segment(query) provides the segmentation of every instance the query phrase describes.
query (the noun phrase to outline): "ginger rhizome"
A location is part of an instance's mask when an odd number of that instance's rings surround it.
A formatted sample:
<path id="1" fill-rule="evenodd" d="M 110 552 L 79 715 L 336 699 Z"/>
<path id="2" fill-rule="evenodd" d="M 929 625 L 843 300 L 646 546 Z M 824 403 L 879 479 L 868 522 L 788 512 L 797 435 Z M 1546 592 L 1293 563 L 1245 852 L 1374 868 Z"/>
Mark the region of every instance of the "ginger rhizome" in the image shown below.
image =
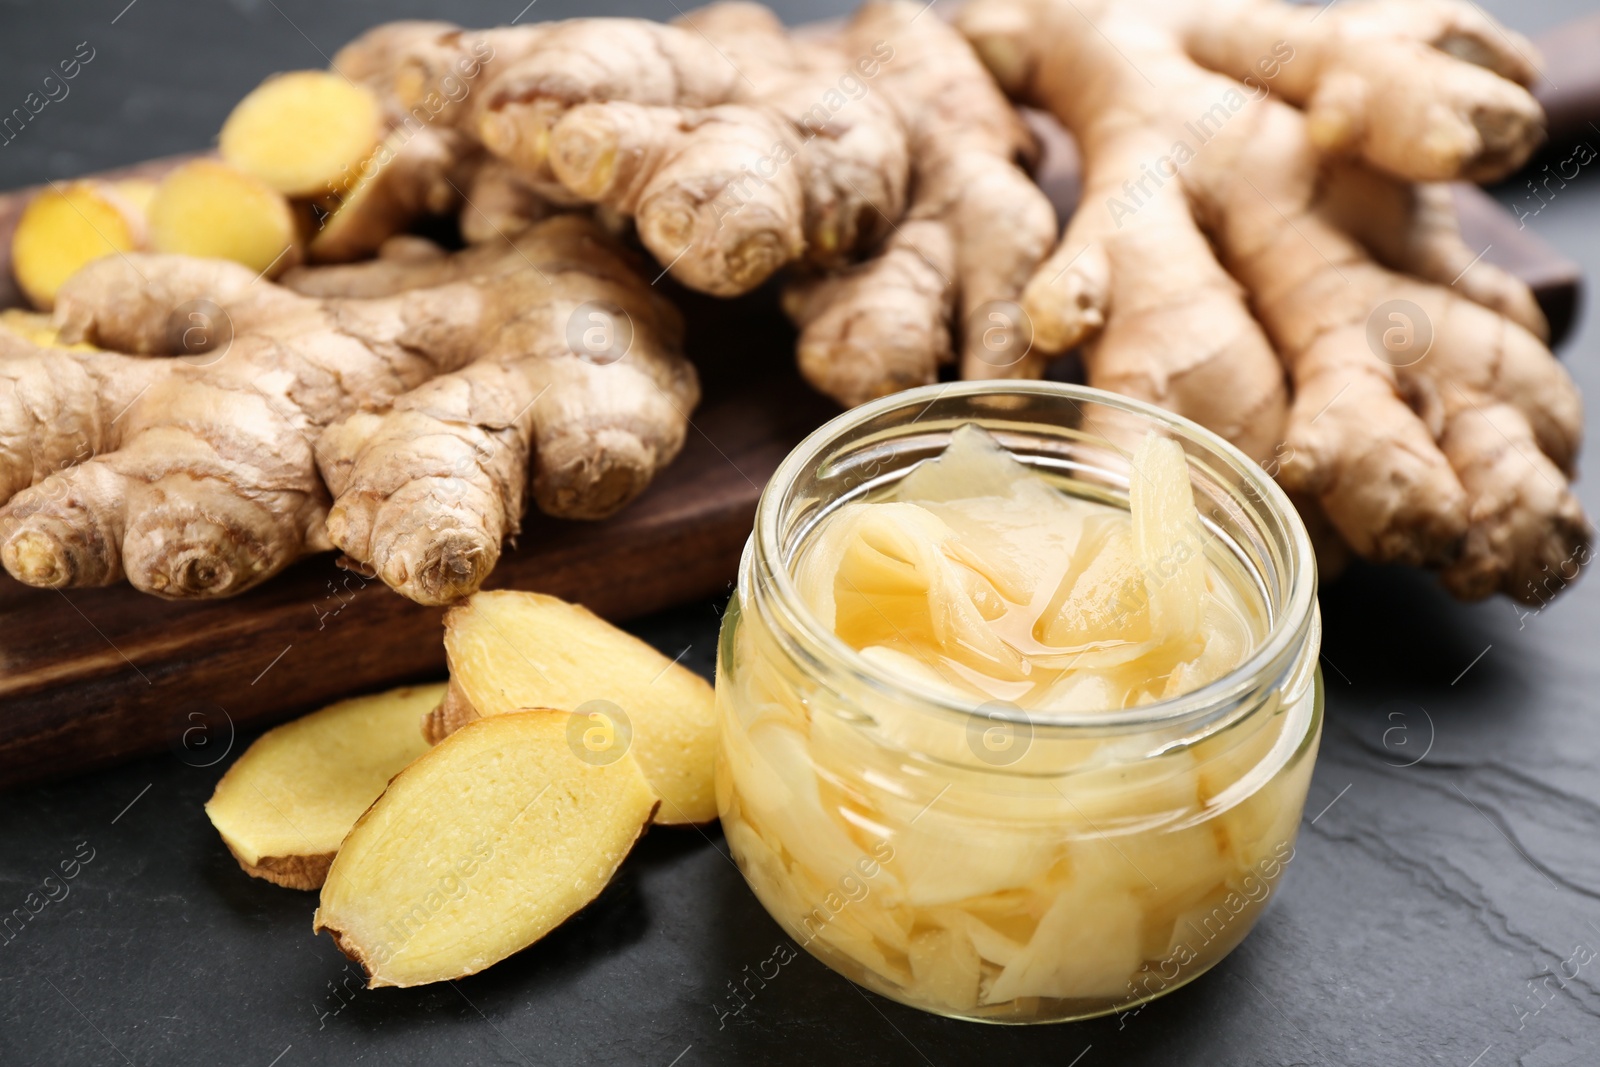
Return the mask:
<path id="1" fill-rule="evenodd" d="M 206 814 L 246 873 L 290 888 L 315 889 L 321 886 L 340 844 L 358 819 L 384 791 L 390 780 L 430 748 L 421 730 L 424 715 L 443 698 L 444 684 L 403 688 L 342 701 L 268 731 L 255 741 L 229 768 L 206 805 Z"/>
<path id="2" fill-rule="evenodd" d="M 1082 344 L 1090 384 L 1152 401 L 1195 419 L 1272 466 L 1314 526 L 1325 521 L 1364 558 L 1436 567 L 1456 596 L 1537 598 L 1540 577 L 1586 549 L 1590 527 L 1569 487 L 1581 430 L 1581 404 L 1571 380 L 1545 347 L 1546 323 L 1526 288 L 1462 242 L 1442 179 L 1502 177 L 1526 158 L 1542 132 L 1527 44 L 1497 27 L 1470 4 L 1362 2 L 1326 10 L 1265 0 L 973 0 L 957 21 L 1009 93 L 1054 112 L 1080 141 L 1085 162 L 1083 199 L 1059 247 L 1028 284 L 1024 304 L 1040 344 L 1051 351 Z"/>
<path id="3" fill-rule="evenodd" d="M 237 264 L 175 256 L 129 255 L 99 259 L 72 277 L 58 294 L 56 320 L 64 343 L 89 342 L 110 352 L 78 352 L 9 341 L 0 376 L 0 562 L 27 584 L 57 588 L 128 580 L 142 590 L 170 597 L 215 597 L 245 590 L 307 553 L 331 548 L 327 481 L 340 497 L 335 533 L 351 554 L 417 599 L 438 601 L 474 589 L 520 518 L 530 449 L 537 445 L 534 492 L 544 506 L 573 517 L 604 514 L 626 502 L 677 449 L 697 393 L 694 372 L 677 350 L 677 324 L 588 219 L 553 219 L 523 234 L 516 247 L 330 269 L 335 275 L 302 274 L 299 285 L 395 295 L 310 297 L 276 285 Z M 572 324 L 588 304 L 619 331 L 627 323 L 632 345 L 590 353 Z M 329 428 L 325 472 L 317 472 L 319 438 Z M 407 423 L 427 431 L 414 438 L 394 431 Z"/>
<path id="4" fill-rule="evenodd" d="M 511 242 L 492 241 L 453 255 L 408 242 L 396 258 L 295 272 L 286 283 L 307 293 L 376 297 L 450 285 L 466 285 L 494 312 L 494 325 L 478 336 L 468 362 L 401 396 L 386 410 L 363 410 L 329 426 L 317 442 L 317 461 L 335 501 L 326 521 L 328 537 L 349 556 L 371 566 L 390 586 L 423 603 L 449 603 L 475 591 L 497 562 L 501 543 L 518 531 L 528 489 L 544 513 L 574 519 L 603 519 L 631 501 L 680 450 L 699 390 L 694 368 L 680 355 L 682 324 L 676 311 L 639 278 L 619 251 L 587 218 L 568 214 L 540 223 Z"/>
<path id="5" fill-rule="evenodd" d="M 684 285 L 724 297 L 746 293 L 789 264 L 799 272 L 785 305 L 801 329 L 800 362 L 808 381 L 847 405 L 935 379 L 940 364 L 960 355 L 967 376 L 1036 375 L 1039 363 L 1015 308 L 1021 289 L 1054 240 L 1055 220 L 1047 200 L 1017 165 L 1034 151 L 1030 135 L 964 41 L 938 19 L 920 19 L 917 4 L 873 2 L 834 34 L 794 36 L 758 4 L 721 3 L 691 12 L 669 26 L 633 19 L 582 19 L 471 32 L 407 23 L 377 28 L 339 52 L 334 64 L 375 87 L 395 116 L 428 111 L 435 124 L 467 134 L 483 145 L 517 180 L 485 191 L 538 204 L 592 203 L 633 220 L 642 243 Z M 461 216 L 464 229 L 485 197 L 469 193 Z"/>

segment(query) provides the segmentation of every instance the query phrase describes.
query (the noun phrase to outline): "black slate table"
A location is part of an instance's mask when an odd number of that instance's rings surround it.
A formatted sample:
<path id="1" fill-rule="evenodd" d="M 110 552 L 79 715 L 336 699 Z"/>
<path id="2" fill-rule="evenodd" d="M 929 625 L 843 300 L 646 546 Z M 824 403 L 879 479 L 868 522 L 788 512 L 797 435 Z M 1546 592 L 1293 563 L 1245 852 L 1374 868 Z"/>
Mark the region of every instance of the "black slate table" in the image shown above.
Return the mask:
<path id="1" fill-rule="evenodd" d="M 735 1000 L 729 988 L 787 942 L 746 889 L 717 830 L 653 831 L 596 904 L 534 948 L 472 979 L 427 989 L 367 991 L 328 939 L 310 935 L 314 898 L 244 877 L 200 810 L 224 767 L 250 741 L 223 725 L 162 757 L 0 798 L 0 918 L 19 907 L 64 860 L 75 874 L 37 914 L 0 932 L 0 1064 L 216 1064 L 297 1067 L 313 1064 L 716 1064 L 1401 1065 L 1594 1067 L 1600 1060 L 1600 584 L 1590 577 L 1544 610 L 1452 603 L 1423 575 L 1360 567 L 1323 591 L 1327 725 L 1296 856 L 1270 911 L 1240 949 L 1203 979 L 1125 1019 L 1016 1030 L 938 1020 L 862 992 L 801 953 L 754 994 Z M 479 24 L 518 18 L 522 0 L 506 3 L 115 0 L 52 5 L 0 2 L 0 111 L 32 90 L 54 62 L 88 40 L 96 55 L 71 92 L 0 150 L 0 187 L 13 187 L 205 146 L 231 103 L 271 70 L 314 65 L 358 30 L 383 18 L 425 14 Z M 1600 177 L 1587 173 L 1558 192 L 1527 223 L 1600 277 Z M 720 605 L 702 603 L 636 624 L 637 633 L 709 675 Z M 1600 332 L 1587 317 L 1562 354 L 1592 399 L 1600 393 Z M 1513 25 L 1533 32 L 1593 8 L 1592 2 L 1487 4 Z M 587 5 L 542 0 L 520 18 L 599 12 L 672 17 L 674 0 Z M 791 20 L 840 14 L 847 2 L 775 4 Z M 1500 191 L 1507 203 L 1523 203 L 1529 192 L 1515 181 Z M 1579 493 L 1600 514 L 1600 496 L 1586 483 Z"/>

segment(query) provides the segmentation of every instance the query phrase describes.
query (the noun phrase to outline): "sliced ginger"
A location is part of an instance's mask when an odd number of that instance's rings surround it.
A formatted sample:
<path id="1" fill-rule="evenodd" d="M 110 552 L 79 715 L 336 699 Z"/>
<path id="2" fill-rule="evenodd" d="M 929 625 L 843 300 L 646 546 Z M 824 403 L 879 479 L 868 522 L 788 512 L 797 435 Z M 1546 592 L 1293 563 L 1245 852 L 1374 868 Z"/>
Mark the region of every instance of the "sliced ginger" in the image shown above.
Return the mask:
<path id="1" fill-rule="evenodd" d="M 382 794 L 390 779 L 430 749 L 420 729 L 423 716 L 442 697 L 443 684 L 403 688 L 340 702 L 267 732 L 249 747 L 220 781 L 205 811 L 246 873 L 290 888 L 313 889 L 321 886 L 342 840 L 363 812 Z"/>
<path id="2" fill-rule="evenodd" d="M 243 171 L 213 160 L 199 159 L 180 166 L 162 179 L 149 203 L 150 244 L 154 251 L 229 260 L 260 272 L 279 272 L 299 261 L 300 234 L 295 215 L 287 199 L 269 185 Z"/>
<path id="3" fill-rule="evenodd" d="M 795 578 L 802 597 L 827 627 L 877 666 L 927 688 L 975 701 L 1001 701 L 1044 711 L 1100 711 L 1132 706 L 1194 690 L 1225 673 L 1248 654 L 1264 621 L 1244 579 L 1208 557 L 1183 450 L 1175 441 L 1151 433 L 1131 457 L 1130 513 L 1069 495 L 1012 456 L 982 428 L 966 426 L 956 429 L 944 454 L 920 465 L 882 498 L 847 505 L 825 519 L 801 554 Z"/>
<path id="4" fill-rule="evenodd" d="M 704 679 L 577 605 L 543 594 L 503 590 L 478 593 L 447 614 L 445 642 L 451 674 L 451 694 L 435 721 L 435 733 L 443 733 L 475 715 L 494 716 L 527 707 L 554 708 L 587 716 L 590 724 L 572 732 L 578 746 L 626 745 L 663 803 L 658 822 L 669 824 L 704 823 L 716 818 L 713 773 L 716 733 L 712 688 Z M 547 711 L 567 728 L 567 715 Z M 615 708 L 626 716 L 626 726 L 616 720 Z"/>
<path id="5" fill-rule="evenodd" d="M 19 287 L 35 307 L 46 310 L 53 308 L 57 290 L 80 267 L 103 256 L 140 249 L 146 241 L 145 205 L 149 196 L 149 182 L 79 181 L 45 190 L 28 203 L 19 220 L 12 241 L 12 265 Z"/>
<path id="6" fill-rule="evenodd" d="M 338 191 L 350 185 L 384 133 L 380 102 L 371 90 L 332 72 L 308 70 L 285 73 L 269 78 L 237 104 L 220 130 L 219 145 L 223 159 L 288 197 L 315 197 Z"/>
<path id="7" fill-rule="evenodd" d="M 413 986 L 471 975 L 535 942 L 597 897 L 649 822 L 658 802 L 631 755 L 602 765 L 580 759 L 569 746 L 565 718 L 542 710 L 490 716 L 463 727 L 404 770 L 352 829 L 327 875 L 313 929 L 330 931 L 343 951 L 366 968 L 372 986 Z"/>

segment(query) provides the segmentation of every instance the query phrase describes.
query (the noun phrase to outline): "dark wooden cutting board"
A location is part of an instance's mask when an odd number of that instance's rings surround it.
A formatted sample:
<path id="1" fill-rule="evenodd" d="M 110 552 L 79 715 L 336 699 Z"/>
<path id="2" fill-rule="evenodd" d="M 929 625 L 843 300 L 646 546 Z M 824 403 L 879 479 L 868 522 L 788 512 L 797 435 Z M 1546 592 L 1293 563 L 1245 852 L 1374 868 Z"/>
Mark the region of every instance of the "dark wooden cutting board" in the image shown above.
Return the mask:
<path id="1" fill-rule="evenodd" d="M 167 602 L 121 587 L 59 591 L 29 589 L 0 573 L 0 788 L 71 773 L 171 747 L 187 760 L 204 762 L 237 732 L 259 727 L 343 696 L 444 673 L 440 610 L 412 604 L 375 581 L 338 569 L 330 553 L 309 559 L 243 596 L 218 602 Z M 769 291 L 729 303 L 677 292 L 690 324 L 689 346 L 707 388 L 682 455 L 633 506 L 609 521 L 590 525 L 531 517 L 516 545 L 505 553 L 488 586 L 541 590 L 580 602 L 613 619 L 625 619 L 728 591 L 762 485 L 794 443 L 838 410 L 806 388 L 793 370 L 792 337 Z M 1581 289 L 1579 272 L 1479 190 L 1462 186 L 1457 194 L 1468 241 L 1533 286 L 1559 335 L 1569 329 Z M 1078 196 L 1072 145 L 1055 129 L 1040 177 L 1064 215 Z M 21 305 L 10 279 L 8 256 L 14 222 L 32 189 L 0 197 L 0 306 Z M 131 171 L 155 176 L 177 160 L 144 163 Z"/>

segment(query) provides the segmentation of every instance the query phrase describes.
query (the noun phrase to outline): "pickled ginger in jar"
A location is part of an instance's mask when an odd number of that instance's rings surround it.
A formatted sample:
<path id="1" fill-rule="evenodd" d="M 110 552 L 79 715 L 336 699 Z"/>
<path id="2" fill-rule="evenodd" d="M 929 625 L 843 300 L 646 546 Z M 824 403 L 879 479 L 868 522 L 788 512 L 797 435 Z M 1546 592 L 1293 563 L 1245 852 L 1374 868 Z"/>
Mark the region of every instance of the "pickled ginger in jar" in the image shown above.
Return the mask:
<path id="1" fill-rule="evenodd" d="M 1086 388 L 1034 382 L 987 382 L 913 389 L 848 412 L 809 437 L 784 463 L 764 492 L 719 646 L 717 801 L 730 849 L 753 891 L 798 944 L 853 981 L 902 1003 L 949 1016 L 1009 1023 L 1060 1021 L 1127 1009 L 1196 978 L 1242 940 L 1280 887 L 1292 858 L 1321 723 L 1314 560 L 1305 530 L 1285 496 L 1246 456 L 1195 424 L 1141 403 Z"/>

